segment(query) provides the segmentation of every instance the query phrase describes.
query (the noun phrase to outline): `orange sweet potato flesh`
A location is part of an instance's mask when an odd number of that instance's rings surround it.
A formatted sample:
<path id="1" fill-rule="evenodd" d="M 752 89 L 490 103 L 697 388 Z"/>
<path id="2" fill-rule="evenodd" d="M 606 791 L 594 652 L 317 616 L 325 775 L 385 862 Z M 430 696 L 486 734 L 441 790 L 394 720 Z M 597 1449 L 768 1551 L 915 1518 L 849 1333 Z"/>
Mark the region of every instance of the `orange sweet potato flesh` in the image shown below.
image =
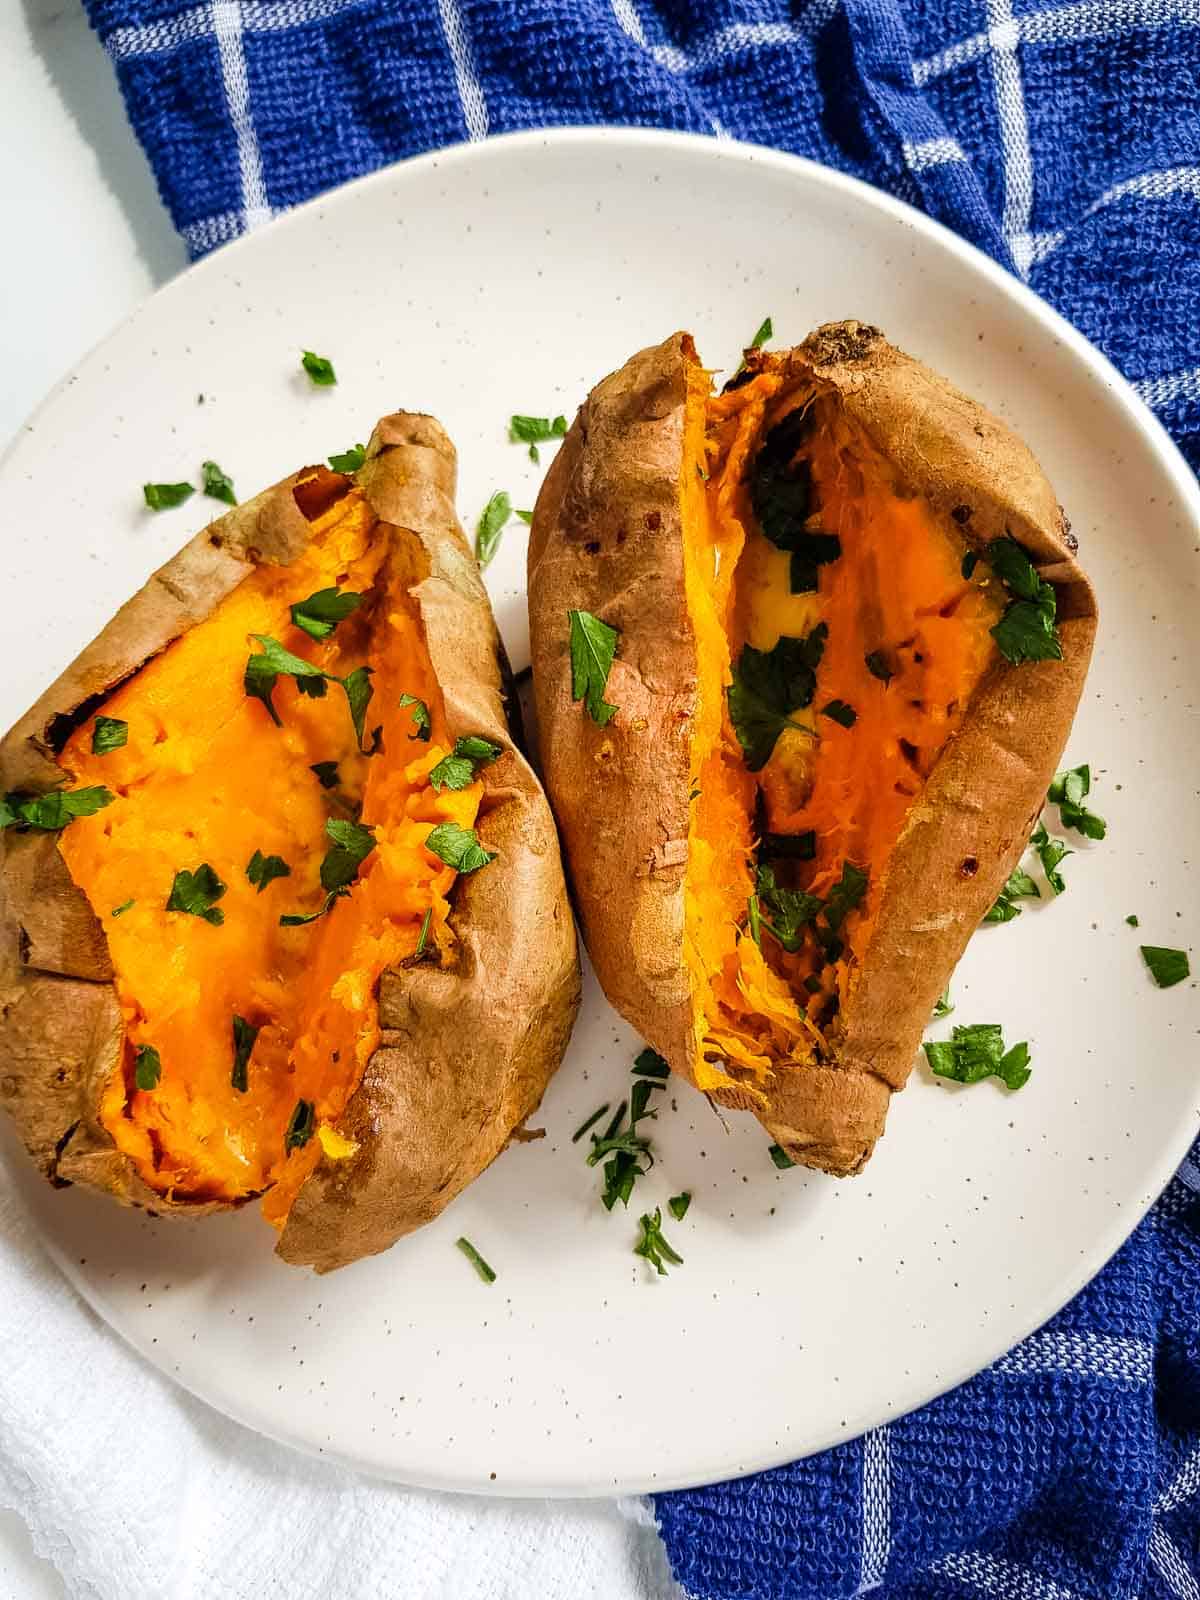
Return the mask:
<path id="1" fill-rule="evenodd" d="M 754 1112 L 792 1160 L 842 1176 L 861 1170 L 882 1131 L 891 1094 L 905 1084 L 936 998 L 1027 841 L 1080 697 L 1096 627 L 1095 601 L 1053 490 L 1025 444 L 983 408 L 863 323 L 828 324 L 791 352 L 750 352 L 739 383 L 717 396 L 686 333 L 639 353 L 590 393 L 549 472 L 535 511 L 529 550 L 530 625 L 543 763 L 592 963 L 609 998 L 676 1070 L 722 1105 Z M 781 641 L 818 637 L 813 696 L 751 761 L 731 717 L 729 695 L 748 651 L 769 652 Z M 793 586 L 789 555 L 766 536 L 754 504 L 757 463 L 782 423 L 790 472 L 802 459 L 812 479 L 810 530 L 841 542 L 811 580 Z M 1056 597 L 1061 659 L 1016 663 L 1003 658 L 991 633 L 1009 598 L 985 557 L 995 540 L 1015 539 Z M 620 634 L 605 696 L 618 712 L 598 728 L 574 699 L 564 614 L 588 610 Z M 833 926 L 823 908 L 783 942 L 758 870 L 768 866 L 778 888 L 844 904 Z"/>
<path id="2" fill-rule="evenodd" d="M 122 802 L 63 830 L 59 846 L 69 872 L 106 928 L 129 1050 L 104 1092 L 100 1120 L 148 1186 L 176 1200 L 237 1202 L 272 1188 L 267 1214 L 279 1224 L 358 1083 L 379 1038 L 377 984 L 382 971 L 413 955 L 426 912 L 429 953 L 449 943 L 447 897 L 457 874 L 423 846 L 431 825 L 449 820 L 469 829 L 477 816 L 482 785 L 435 792 L 429 773 L 450 751 L 439 692 L 409 589 L 420 577 L 413 548 L 382 530 L 360 490 L 348 488 L 313 524 L 308 550 L 288 567 L 260 567 L 201 623 L 105 701 L 99 714 L 128 723 L 127 743 L 112 753 L 91 754 L 95 717 L 80 724 L 58 759 L 72 785 L 107 784 Z M 361 754 L 342 690 L 311 698 L 285 677 L 273 692 L 282 727 L 222 664 L 241 659 L 255 634 L 275 637 L 291 651 L 339 678 L 366 664 L 373 673 L 369 718 L 378 753 Z M 280 926 L 280 914 L 315 912 L 325 899 L 318 877 L 329 816 L 355 817 L 375 830 L 376 843 L 349 895 L 307 926 Z M 332 585 L 368 598 L 327 640 L 315 642 L 291 622 L 288 606 Z M 165 907 L 176 870 L 204 860 L 227 887 L 218 904 L 222 924 Z M 231 1084 L 234 1016 L 258 1028 L 242 1092 Z M 312 1104 L 318 1142 L 287 1150 L 284 1135 L 299 1102 Z M 148 1092 L 134 1084 L 134 1051 L 147 1044 L 159 1052 L 162 1079 Z M 287 862 L 291 872 L 258 890 L 246 873 L 255 851 Z M 399 704 L 402 693 L 426 703 L 433 723 L 429 742 L 414 740 L 413 707 Z M 332 760 L 338 780 L 327 789 L 312 767 Z"/>
<path id="3" fill-rule="evenodd" d="M 840 425 L 837 408 L 767 371 L 721 397 L 692 392 L 682 483 L 703 482 L 706 492 L 683 500 L 689 598 L 700 658 L 723 687 L 744 645 L 764 652 L 822 626 L 827 631 L 813 704 L 792 717 L 807 732 L 784 730 L 761 772 L 749 772 L 722 694 L 713 701 L 720 720 L 697 726 L 692 740 L 693 836 L 688 868 L 685 948 L 693 993 L 700 997 L 698 1081 L 720 1089 L 730 1061 L 747 1070 L 760 1088 L 788 1058 L 804 1063 L 826 1046 L 824 1028 L 846 1000 L 890 856 L 912 805 L 948 739 L 958 730 L 976 685 L 1000 657 L 990 631 L 1004 608 L 995 582 L 961 575 L 967 545 L 952 524 L 941 527 L 922 498 L 898 494 L 892 474 L 867 442 Z M 814 590 L 791 593 L 789 554 L 761 536 L 753 513 L 749 468 L 770 432 L 802 407 L 808 423 L 801 452 L 810 465 L 812 521 L 840 538 L 842 555 L 824 567 Z M 782 840 L 806 838 L 806 859 L 771 865 L 780 882 L 827 899 L 848 864 L 866 876 L 867 894 L 839 928 L 844 952 L 832 961 L 813 937 L 791 953 L 767 932 L 755 939 L 746 910 L 755 891 L 754 852 L 762 831 Z M 822 713 L 829 705 L 851 726 Z"/>
<path id="4" fill-rule="evenodd" d="M 485 590 L 454 513 L 455 451 L 434 419 L 403 412 L 381 420 L 355 478 L 307 468 L 212 524 L 149 581 L 0 744 L 1 787 L 25 796 L 104 785 L 113 801 L 55 833 L 9 826 L 0 837 L 0 1090 L 28 1150 L 52 1183 L 83 1183 L 159 1213 L 193 1217 L 260 1197 L 284 1260 L 326 1271 L 380 1250 L 435 1215 L 499 1153 L 538 1101 L 566 1046 L 580 995 L 575 941 L 550 809 L 510 730 L 506 666 Z M 278 723 L 242 677 L 264 636 L 323 673 L 324 695 L 304 694 L 286 672 L 271 691 Z M 352 823 L 371 846 L 341 893 L 328 900 L 320 876 L 331 823 Z M 326 638 L 314 639 L 294 622 L 290 608 L 329 588 L 362 599 Z M 474 831 L 489 861 L 458 871 L 429 841 L 440 824 Z M 177 875 L 207 867 L 221 888 L 205 916 L 168 904 Z M 468 735 L 489 754 L 451 788 L 435 770 Z M 372 691 L 359 735 L 340 679 L 366 671 Z M 119 748 L 92 749 L 99 717 L 127 725 Z M 235 1070 L 235 1018 L 256 1031 L 242 1078 Z M 287 874 L 252 882 L 255 855 L 285 862 Z M 149 1049 L 157 1055 L 159 1081 L 137 1080 Z"/>

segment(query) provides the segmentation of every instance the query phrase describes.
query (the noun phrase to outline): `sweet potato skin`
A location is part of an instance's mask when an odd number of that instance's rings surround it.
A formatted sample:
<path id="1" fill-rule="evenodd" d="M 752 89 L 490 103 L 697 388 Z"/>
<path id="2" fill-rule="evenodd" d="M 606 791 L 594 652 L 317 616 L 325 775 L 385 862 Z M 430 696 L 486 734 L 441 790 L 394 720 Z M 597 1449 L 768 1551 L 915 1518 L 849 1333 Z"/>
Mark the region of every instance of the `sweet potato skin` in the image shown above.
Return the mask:
<path id="1" fill-rule="evenodd" d="M 904 1086 L 938 995 L 1024 847 L 1067 737 L 1089 663 L 1096 625 L 1096 604 L 1052 488 L 1025 444 L 983 408 L 863 323 L 826 325 L 789 353 L 748 352 L 752 370 L 778 371 L 835 400 L 910 488 L 956 524 L 973 549 L 1011 533 L 1057 590 L 1062 662 L 994 665 L 974 693 L 962 727 L 943 750 L 892 854 L 870 940 L 859 954 L 855 982 L 828 1036 L 827 1061 L 776 1071 L 765 1108 L 736 1086 L 712 1096 L 730 1107 L 753 1110 L 794 1161 L 839 1175 L 860 1171 L 882 1131 L 891 1094 Z M 544 774 L 562 833 L 576 903 L 596 973 L 612 1002 L 677 1071 L 688 1077 L 695 1054 L 683 940 L 683 879 L 687 854 L 688 737 L 695 708 L 695 644 L 680 577 L 683 411 L 693 344 L 678 333 L 602 381 L 582 407 L 537 501 L 529 549 L 530 623 Z M 622 709 L 605 729 L 596 728 L 572 699 L 565 612 L 585 608 L 622 631 L 607 697 Z M 674 917 L 645 923 L 646 863 L 671 860 Z M 657 520 L 639 516 L 652 463 Z"/>
<path id="2" fill-rule="evenodd" d="M 385 974 L 380 985 L 381 1042 L 336 1127 L 360 1146 L 355 1155 L 335 1162 L 323 1156 L 295 1199 L 277 1246 L 283 1259 L 324 1272 L 377 1252 L 433 1217 L 494 1159 L 537 1104 L 564 1051 L 579 1002 L 578 958 L 553 818 L 509 725 L 503 652 L 485 590 L 453 509 L 457 457 L 435 419 L 403 411 L 380 420 L 357 479 L 379 520 L 415 533 L 429 560 L 429 574 L 414 591 L 434 669 L 443 691 L 449 735 L 480 733 L 502 746 L 503 755 L 484 769 L 478 835 L 499 857 L 485 871 L 457 880 L 450 923 L 458 941 L 448 967 L 418 966 Z M 123 1049 L 123 1031 L 103 929 L 67 872 L 54 835 L 8 833 L 0 841 L 0 1096 L 34 1160 L 51 1183 L 81 1182 L 158 1213 L 197 1216 L 222 1206 L 177 1201 L 147 1188 L 98 1121 L 99 1096 Z M 213 522 L 157 572 L 0 743 L 0 784 L 41 793 L 62 783 L 54 751 L 95 702 L 215 608 L 260 561 L 287 565 L 307 546 L 311 516 L 343 486 L 338 475 L 309 467 Z"/>

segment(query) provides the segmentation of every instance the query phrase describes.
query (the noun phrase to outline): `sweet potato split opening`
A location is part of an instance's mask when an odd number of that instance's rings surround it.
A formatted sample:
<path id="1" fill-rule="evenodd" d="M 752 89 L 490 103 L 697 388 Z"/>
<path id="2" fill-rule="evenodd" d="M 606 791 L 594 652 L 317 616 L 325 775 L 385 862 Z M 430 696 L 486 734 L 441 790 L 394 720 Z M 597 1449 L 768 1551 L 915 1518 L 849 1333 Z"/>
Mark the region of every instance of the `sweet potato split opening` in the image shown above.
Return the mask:
<path id="1" fill-rule="evenodd" d="M 1003 606 L 985 567 L 967 579 L 961 569 L 966 546 L 954 525 L 904 488 L 869 440 L 852 432 L 834 401 L 768 369 L 723 395 L 711 395 L 707 372 L 690 367 L 682 486 L 687 604 L 696 639 L 699 688 L 693 732 L 685 952 L 697 997 L 695 1073 L 699 1086 L 755 1099 L 779 1064 L 823 1058 L 826 1033 L 850 994 L 883 892 L 889 858 L 940 751 L 962 721 L 974 689 L 998 654 L 989 632 Z"/>
<path id="2" fill-rule="evenodd" d="M 377 522 L 357 487 L 322 471 L 296 489 L 296 502 L 312 524 L 312 542 L 291 566 L 259 566 L 215 610 L 108 697 L 98 714 L 128 723 L 127 743 L 106 754 L 92 754 L 94 715 L 67 742 L 59 763 L 75 785 L 106 784 L 116 803 L 64 830 L 59 844 L 68 868 L 106 930 L 126 1032 L 123 1059 L 103 1092 L 102 1123 L 150 1187 L 175 1199 L 236 1201 L 265 1192 L 264 1211 L 280 1227 L 300 1185 L 321 1156 L 345 1159 L 356 1149 L 335 1127 L 379 1039 L 377 984 L 382 971 L 414 954 L 427 913 L 426 948 L 435 960 L 451 946 L 447 902 L 456 874 L 424 845 L 434 824 L 474 825 L 482 785 L 435 793 L 429 772 L 449 751 L 442 703 L 411 591 L 426 573 L 425 559 L 415 536 Z M 272 694 L 282 725 L 242 685 L 246 660 L 259 649 L 250 635 L 265 635 L 338 679 L 366 665 L 373 673 L 361 749 L 345 692 L 329 679 L 320 698 L 302 693 L 293 677 L 279 676 Z M 329 818 L 359 821 L 374 830 L 374 844 L 345 895 L 306 926 L 281 927 L 280 915 L 316 912 L 326 899 L 319 868 L 332 842 L 325 829 Z M 316 641 L 290 621 L 289 606 L 330 587 L 365 597 L 328 638 Z M 213 906 L 221 921 L 166 908 L 176 874 L 204 865 L 226 886 Z M 235 1016 L 256 1030 L 241 1091 L 235 1084 Z M 136 1086 L 138 1047 L 156 1050 L 162 1074 L 152 1090 Z M 246 870 L 256 851 L 288 866 L 259 891 Z M 400 705 L 402 694 L 427 704 L 431 737 L 421 740 L 412 704 Z"/>

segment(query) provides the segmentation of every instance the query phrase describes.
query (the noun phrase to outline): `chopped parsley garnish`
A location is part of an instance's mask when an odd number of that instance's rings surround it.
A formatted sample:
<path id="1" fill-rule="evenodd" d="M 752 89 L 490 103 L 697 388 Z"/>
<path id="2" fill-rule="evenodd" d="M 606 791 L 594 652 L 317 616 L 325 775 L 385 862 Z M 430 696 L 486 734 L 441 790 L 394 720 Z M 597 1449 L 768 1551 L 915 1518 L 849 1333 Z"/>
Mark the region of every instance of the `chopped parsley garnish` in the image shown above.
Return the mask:
<path id="1" fill-rule="evenodd" d="M 126 745 L 128 737 L 128 724 L 124 721 L 104 716 L 97 716 L 94 726 L 90 751 L 95 755 L 103 755 Z"/>
<path id="2" fill-rule="evenodd" d="M 949 987 L 947 988 L 934 1004 L 933 1019 L 940 1019 L 952 1014 L 955 1008 L 951 1001 Z"/>
<path id="3" fill-rule="evenodd" d="M 792 1169 L 796 1164 L 783 1148 L 777 1143 L 769 1146 L 768 1153 L 775 1166 L 780 1170 Z"/>
<path id="4" fill-rule="evenodd" d="M 768 653 L 746 645 L 732 671 L 732 681 L 727 691 L 730 716 L 749 771 L 759 771 L 770 758 L 780 733 L 786 728 L 796 729 L 811 739 L 817 738 L 811 729 L 790 720 L 793 712 L 810 706 L 816 690 L 816 674 L 828 635 L 827 625 L 821 622 L 802 638 L 783 636 Z"/>
<path id="5" fill-rule="evenodd" d="M 315 1108 L 313 1102 L 301 1098 L 295 1106 L 284 1135 L 284 1148 L 286 1153 L 302 1148 L 309 1142 L 315 1130 Z"/>
<path id="6" fill-rule="evenodd" d="M 814 860 L 816 852 L 816 830 L 809 830 L 796 834 L 763 833 L 758 850 L 760 859 L 781 859 Z"/>
<path id="7" fill-rule="evenodd" d="M 370 680 L 374 670 L 370 667 L 365 665 L 357 668 L 340 681 L 346 694 L 357 744 L 362 749 L 365 717 L 366 711 L 374 692 Z"/>
<path id="8" fill-rule="evenodd" d="M 531 525 L 533 518 L 533 510 L 528 510 L 516 509 L 514 513 L 517 518 L 527 525 Z"/>
<path id="9" fill-rule="evenodd" d="M 817 591 L 820 566 L 837 561 L 843 552 L 839 536 L 806 526 L 815 509 L 809 460 L 796 454 L 811 425 L 806 411 L 793 411 L 770 431 L 755 461 L 751 479 L 751 495 L 754 512 L 764 537 L 777 548 L 791 554 L 790 587 L 792 594 Z"/>
<path id="10" fill-rule="evenodd" d="M 496 1272 L 465 1237 L 461 1237 L 456 1240 L 456 1246 L 472 1264 L 482 1281 L 490 1285 L 496 1281 Z"/>
<path id="11" fill-rule="evenodd" d="M 143 487 L 144 500 L 147 507 L 156 512 L 177 507 L 189 498 L 195 492 L 192 484 L 185 482 L 176 483 L 146 483 Z"/>
<path id="12" fill-rule="evenodd" d="M 162 1065 L 158 1050 L 151 1045 L 140 1045 L 135 1048 L 134 1073 L 136 1088 L 144 1092 L 153 1091 L 158 1085 L 161 1078 Z"/>
<path id="13" fill-rule="evenodd" d="M 853 726 L 857 719 L 857 714 L 853 707 L 839 699 L 834 699 L 821 708 L 821 714 L 836 722 L 847 729 Z"/>
<path id="14" fill-rule="evenodd" d="M 692 1198 L 691 1192 L 684 1192 L 668 1199 L 669 1209 L 676 1220 L 682 1220 L 688 1211 Z"/>
<path id="15" fill-rule="evenodd" d="M 462 875 L 484 867 L 496 858 L 496 854 L 483 848 L 474 829 L 461 827 L 452 821 L 436 825 L 427 837 L 425 843 L 428 850 Z"/>
<path id="16" fill-rule="evenodd" d="M 632 1070 L 634 1075 L 653 1079 L 665 1080 L 669 1077 L 670 1069 L 663 1057 L 647 1046 L 636 1056 Z"/>
<path id="17" fill-rule="evenodd" d="M 375 849 L 376 842 L 373 827 L 341 818 L 331 818 L 326 821 L 325 830 L 334 845 L 323 858 L 320 870 L 320 882 L 327 891 L 339 891 L 347 888 L 357 875 L 361 864 Z"/>
<path id="18" fill-rule="evenodd" d="M 777 884 L 774 869 L 768 865 L 763 864 L 758 867 L 756 877 L 756 897 L 770 916 L 761 918 L 761 925 L 786 951 L 795 952 L 800 948 L 806 928 L 823 908 L 824 903 L 820 896 L 805 891 L 786 888 Z"/>
<path id="19" fill-rule="evenodd" d="M 339 591 L 336 587 L 327 587 L 290 606 L 291 623 L 315 640 L 323 640 L 333 633 L 337 625 L 358 609 L 364 597 L 361 593 Z"/>
<path id="20" fill-rule="evenodd" d="M 262 647 L 261 652 L 248 657 L 244 673 L 244 688 L 248 696 L 258 698 L 265 704 L 275 724 L 280 726 L 280 719 L 272 701 L 272 694 L 279 675 L 293 676 L 300 688 L 307 678 L 321 683 L 320 694 L 324 695 L 326 674 L 319 668 L 288 651 L 276 640 L 269 636 L 252 634 L 252 638 Z"/>
<path id="21" fill-rule="evenodd" d="M 307 350 L 302 353 L 301 366 L 315 386 L 336 386 L 337 380 L 333 364 L 329 359 Z"/>
<path id="22" fill-rule="evenodd" d="M 231 1084 L 234 1090 L 244 1094 L 248 1089 L 248 1065 L 251 1053 L 260 1029 L 252 1025 L 235 1013 L 232 1023 L 234 1054 L 234 1059 L 231 1077 Z"/>
<path id="23" fill-rule="evenodd" d="M 572 1136 L 571 1142 L 576 1143 L 609 1111 L 609 1104 L 606 1103 L 599 1108 L 587 1119 L 579 1127 Z"/>
<path id="24" fill-rule="evenodd" d="M 479 566 L 482 570 L 491 562 L 500 544 L 503 531 L 511 516 L 511 499 L 506 491 L 498 491 L 491 496 L 478 521 L 475 536 L 475 555 Z"/>
<path id="25" fill-rule="evenodd" d="M 122 915 L 135 905 L 135 898 L 131 897 L 121 904 L 113 908 L 110 913 L 111 918 L 116 918 Z"/>
<path id="26" fill-rule="evenodd" d="M 1135 914 L 1131 914 L 1125 917 L 1126 924 L 1133 928 L 1139 928 L 1139 917 Z"/>
<path id="27" fill-rule="evenodd" d="M 112 803 L 116 797 L 104 786 L 92 786 L 71 791 L 55 790 L 45 794 L 32 796 L 16 792 L 6 794 L 0 804 L 0 827 L 32 828 L 49 832 L 59 831 L 75 818 L 94 815 Z"/>
<path id="28" fill-rule="evenodd" d="M 528 444 L 530 459 L 536 464 L 541 460 L 536 445 L 564 437 L 568 426 L 565 416 L 559 415 L 553 419 L 515 414 L 510 418 L 509 433 L 510 442 Z"/>
<path id="29" fill-rule="evenodd" d="M 649 1139 L 637 1131 L 639 1122 L 658 1114 L 649 1108 L 650 1095 L 664 1088 L 669 1069 L 660 1056 L 648 1047 L 639 1052 L 633 1069 L 636 1080 L 628 1101 L 622 1100 L 604 1132 L 591 1135 L 591 1148 L 586 1159 L 591 1168 L 603 1162 L 604 1185 L 601 1195 L 602 1203 L 610 1212 L 618 1200 L 627 1208 L 636 1179 L 646 1174 L 654 1163 Z M 578 1130 L 572 1142 L 582 1137 L 607 1109 L 607 1104 Z M 628 1108 L 629 1127 L 621 1128 Z M 644 1157 L 648 1165 L 640 1165 Z"/>
<path id="30" fill-rule="evenodd" d="M 865 654 L 864 661 L 867 669 L 872 676 L 887 685 L 896 674 L 893 670 L 885 653 L 879 649 Z"/>
<path id="31" fill-rule="evenodd" d="M 752 340 L 746 349 L 759 349 L 773 337 L 773 325 L 771 316 L 767 316 L 760 325 Z M 747 370 L 744 355 L 725 387 L 726 390 L 740 386 L 737 381 Z"/>
<path id="32" fill-rule="evenodd" d="M 683 1265 L 683 1259 L 671 1246 L 661 1231 L 661 1208 L 656 1208 L 653 1218 L 644 1213 L 639 1220 L 643 1235 L 634 1248 L 634 1253 L 650 1262 L 656 1269 L 659 1275 L 666 1275 L 668 1263 L 673 1266 Z"/>
<path id="33" fill-rule="evenodd" d="M 374 669 L 362 665 L 343 678 L 325 671 L 295 655 L 270 636 L 251 634 L 251 638 L 262 646 L 261 653 L 249 656 L 244 673 L 244 686 L 247 696 L 261 699 L 277 726 L 281 725 L 272 697 L 278 676 L 292 676 L 299 692 L 314 698 L 324 698 L 328 681 L 338 683 L 345 691 L 358 746 L 362 748 L 365 714 L 373 693 L 370 681 Z M 334 591 L 321 591 L 301 604 L 307 606 Z M 353 598 L 357 606 L 362 596 L 341 595 L 341 603 Z M 320 626 L 323 619 L 315 618 L 312 625 Z M 326 631 L 332 631 L 333 621 Z M 297 620 L 297 626 L 306 626 Z"/>
<path id="34" fill-rule="evenodd" d="M 199 865 L 194 872 L 183 869 L 176 872 L 166 906 L 167 910 L 181 912 L 196 916 L 215 926 L 223 925 L 224 913 L 215 905 L 226 893 L 227 885 L 221 881 L 211 866 L 206 862 Z"/>
<path id="35" fill-rule="evenodd" d="M 336 761 L 323 761 L 311 765 L 310 769 L 317 778 L 322 788 L 328 790 L 336 787 L 339 782 L 338 765 Z"/>
<path id="36" fill-rule="evenodd" d="M 1021 1088 L 1030 1076 L 1028 1043 L 1022 1042 L 1006 1050 L 1003 1041 L 1001 1025 L 996 1024 L 955 1025 L 951 1041 L 926 1042 L 923 1047 L 933 1074 L 966 1084 L 972 1084 L 991 1076 L 999 1077 L 1011 1091 Z"/>
<path id="37" fill-rule="evenodd" d="M 450 755 L 445 757 L 432 768 L 429 774 L 430 784 L 439 794 L 442 789 L 461 790 L 469 786 L 475 779 L 478 767 L 496 760 L 502 753 L 502 747 L 477 734 L 458 738 Z"/>
<path id="38" fill-rule="evenodd" d="M 843 863 L 842 875 L 838 883 L 834 885 L 826 899 L 824 911 L 824 917 L 830 931 L 835 934 L 840 930 L 846 916 L 859 906 L 865 895 L 868 884 L 868 872 L 847 861 Z"/>
<path id="39" fill-rule="evenodd" d="M 1038 856 L 1048 883 L 1056 896 L 1064 892 L 1066 885 L 1061 873 L 1057 870 L 1061 862 L 1073 853 L 1062 840 L 1049 835 L 1043 822 L 1039 820 L 1029 842 Z"/>
<path id="40" fill-rule="evenodd" d="M 1140 946 L 1141 953 L 1156 985 L 1160 988 L 1169 988 L 1188 978 L 1190 974 L 1189 957 L 1187 951 L 1165 947 Z"/>
<path id="41" fill-rule="evenodd" d="M 965 552 L 961 564 L 961 575 L 966 581 L 971 578 L 978 564 L 980 557 L 978 551 L 972 549 Z"/>
<path id="42" fill-rule="evenodd" d="M 414 731 L 408 739 L 428 742 L 431 736 L 431 721 L 428 707 L 424 701 L 407 693 L 402 693 L 398 702 L 400 708 L 411 707 Z"/>
<path id="43" fill-rule="evenodd" d="M 216 462 L 209 460 L 202 463 L 202 488 L 204 495 L 231 506 L 237 506 L 237 500 L 232 481 L 222 470 Z"/>
<path id="44" fill-rule="evenodd" d="M 1106 837 L 1106 823 L 1102 818 L 1088 810 L 1084 804 L 1091 787 L 1090 767 L 1086 764 L 1057 774 L 1051 783 L 1047 800 L 1058 805 L 1063 826 L 1072 828 L 1092 840 L 1100 841 Z"/>
<path id="45" fill-rule="evenodd" d="M 570 654 L 572 677 L 572 700 L 585 700 L 586 711 L 597 725 L 604 727 L 619 709 L 603 699 L 616 650 L 620 632 L 587 611 L 568 610 Z"/>
<path id="46" fill-rule="evenodd" d="M 331 454 L 327 459 L 332 470 L 341 474 L 350 475 L 358 471 L 363 465 L 365 458 L 365 446 L 360 443 L 350 447 L 344 452 Z"/>
<path id="47" fill-rule="evenodd" d="M 773 337 L 773 326 L 772 319 L 769 314 L 760 325 L 750 343 L 749 348 L 759 349 Z"/>
<path id="48" fill-rule="evenodd" d="M 990 631 L 1005 658 L 1016 665 L 1034 660 L 1062 660 L 1062 650 L 1056 627 L 1056 593 L 1053 586 L 1039 576 L 1028 555 L 1014 539 L 1006 538 L 991 541 L 987 548 L 987 558 L 993 570 L 1013 597 L 999 621 Z"/>
<path id="49" fill-rule="evenodd" d="M 333 843 L 321 862 L 320 879 L 323 888 L 327 891 L 325 900 L 316 911 L 305 914 L 294 913 L 282 915 L 279 920 L 281 926 L 292 927 L 307 925 L 327 914 L 336 900 L 347 895 L 362 863 L 375 847 L 374 831 L 370 826 L 340 818 L 329 818 L 324 830 Z"/>
<path id="50" fill-rule="evenodd" d="M 1010 921 L 1021 914 L 1021 909 L 1015 902 L 1021 898 L 1040 898 L 1040 890 L 1035 882 L 1018 864 L 1010 874 L 996 901 L 983 919 L 985 923 L 1001 923 Z"/>
<path id="51" fill-rule="evenodd" d="M 261 851 L 256 848 L 245 869 L 247 879 L 261 893 L 273 880 L 290 876 L 291 868 L 283 858 L 274 854 L 264 856 Z"/>

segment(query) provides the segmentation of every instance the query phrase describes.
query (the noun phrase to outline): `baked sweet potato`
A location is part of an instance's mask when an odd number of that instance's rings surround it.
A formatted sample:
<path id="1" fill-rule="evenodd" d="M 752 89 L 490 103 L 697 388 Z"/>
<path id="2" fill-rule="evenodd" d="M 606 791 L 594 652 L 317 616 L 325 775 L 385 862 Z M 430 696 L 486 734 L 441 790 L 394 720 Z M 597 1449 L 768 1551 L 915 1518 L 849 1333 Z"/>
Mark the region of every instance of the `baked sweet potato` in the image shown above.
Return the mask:
<path id="1" fill-rule="evenodd" d="M 1056 496 L 1026 446 L 990 414 L 864 324 L 827 325 L 789 353 L 749 352 L 737 379 L 716 395 L 686 333 L 637 355 L 589 395 L 547 476 L 534 515 L 529 554 L 529 608 L 544 774 L 563 838 L 590 957 L 609 998 L 671 1065 L 721 1105 L 754 1111 L 792 1160 L 840 1175 L 859 1171 L 882 1131 L 890 1095 L 904 1085 L 937 996 L 1026 843 L 1080 696 L 1096 625 L 1095 604 Z"/>
<path id="2" fill-rule="evenodd" d="M 83 1183 L 159 1213 L 193 1216 L 261 1197 L 284 1260 L 325 1271 L 380 1250 L 433 1217 L 497 1155 L 537 1103 L 566 1046 L 580 995 L 576 945 L 551 813 L 508 725 L 505 666 L 488 599 L 454 513 L 455 451 L 434 419 L 404 412 L 382 419 L 355 477 L 308 467 L 213 523 L 148 582 L 0 744 L 5 824 L 0 872 L 0 1082 L 4 1101 L 36 1163 L 53 1183 Z"/>

